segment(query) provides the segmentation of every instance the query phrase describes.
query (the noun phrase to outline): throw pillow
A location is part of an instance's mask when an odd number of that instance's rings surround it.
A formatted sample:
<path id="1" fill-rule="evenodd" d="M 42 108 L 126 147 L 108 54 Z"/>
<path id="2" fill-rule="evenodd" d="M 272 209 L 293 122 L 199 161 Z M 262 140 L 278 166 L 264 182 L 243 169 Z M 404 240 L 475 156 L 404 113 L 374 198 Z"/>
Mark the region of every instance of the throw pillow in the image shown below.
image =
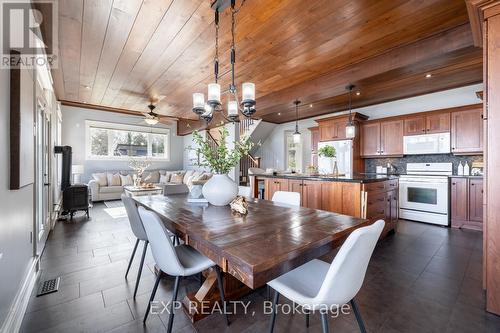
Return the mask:
<path id="1" fill-rule="evenodd" d="M 100 186 L 107 186 L 107 177 L 106 173 L 96 173 L 92 174 L 93 179 L 97 181 Z"/>
<path id="2" fill-rule="evenodd" d="M 107 182 L 108 186 L 120 186 L 121 184 L 120 174 L 118 173 L 114 174 L 110 173 L 107 173 Z"/>
<path id="3" fill-rule="evenodd" d="M 121 181 L 121 185 L 124 186 L 129 186 L 133 185 L 133 179 L 131 175 L 120 175 Z"/>
<path id="4" fill-rule="evenodd" d="M 160 179 L 159 183 L 162 184 L 167 184 L 170 180 L 171 175 L 170 174 L 166 174 L 164 175 L 160 175 Z"/>
<path id="5" fill-rule="evenodd" d="M 183 182 L 183 176 L 185 176 L 181 173 L 175 173 L 177 174 L 173 174 L 170 180 L 171 183 L 178 184 L 182 184 Z"/>

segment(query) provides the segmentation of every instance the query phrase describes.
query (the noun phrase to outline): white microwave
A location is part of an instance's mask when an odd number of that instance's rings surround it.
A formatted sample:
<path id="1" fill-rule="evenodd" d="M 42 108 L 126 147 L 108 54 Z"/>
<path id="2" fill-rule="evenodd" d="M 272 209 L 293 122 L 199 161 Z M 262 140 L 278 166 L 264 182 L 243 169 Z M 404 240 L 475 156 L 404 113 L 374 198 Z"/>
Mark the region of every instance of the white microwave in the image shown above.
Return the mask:
<path id="1" fill-rule="evenodd" d="M 429 134 L 408 136 L 404 136 L 404 155 L 430 154 L 443 154 L 451 152 L 450 143 L 450 132 L 444 133 Z"/>

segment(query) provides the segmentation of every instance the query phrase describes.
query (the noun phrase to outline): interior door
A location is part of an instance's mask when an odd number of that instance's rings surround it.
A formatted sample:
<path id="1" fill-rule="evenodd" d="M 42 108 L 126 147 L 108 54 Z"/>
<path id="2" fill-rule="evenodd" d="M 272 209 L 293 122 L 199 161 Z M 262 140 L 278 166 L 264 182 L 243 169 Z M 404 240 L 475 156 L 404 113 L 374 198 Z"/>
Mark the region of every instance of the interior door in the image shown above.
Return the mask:
<path id="1" fill-rule="evenodd" d="M 51 158 L 50 140 L 51 130 L 49 115 L 46 113 L 42 103 L 38 103 L 37 108 L 37 118 L 36 129 L 37 127 L 36 144 L 37 149 L 36 156 L 36 185 L 37 189 L 36 194 L 36 208 L 35 250 L 37 255 L 41 255 L 50 229 L 50 222 L 51 212 L 50 208 L 52 204 L 51 199 Z"/>

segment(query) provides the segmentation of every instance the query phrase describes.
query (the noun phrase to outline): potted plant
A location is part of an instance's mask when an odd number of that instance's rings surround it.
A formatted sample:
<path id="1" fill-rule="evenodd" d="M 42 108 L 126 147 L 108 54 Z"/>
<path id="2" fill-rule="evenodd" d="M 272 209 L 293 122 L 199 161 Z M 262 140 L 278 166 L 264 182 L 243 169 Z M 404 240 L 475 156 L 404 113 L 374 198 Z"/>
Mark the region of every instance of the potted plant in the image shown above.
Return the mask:
<path id="1" fill-rule="evenodd" d="M 189 148 L 196 152 L 199 157 L 198 167 L 208 167 L 214 174 L 204 185 L 202 191 L 204 196 L 212 205 L 219 206 L 223 206 L 228 204 L 238 195 L 238 185 L 228 176 L 228 172 L 237 165 L 242 157 L 248 155 L 249 151 L 253 147 L 253 143 L 245 136 L 241 137 L 240 140 L 234 141 L 234 148 L 229 148 L 227 142 L 229 134 L 228 130 L 223 126 L 219 126 L 219 132 L 220 138 L 215 146 L 212 138 L 204 137 L 198 132 L 194 130 L 193 135 L 193 140 L 196 144 L 197 148 Z"/>
<path id="2" fill-rule="evenodd" d="M 319 147 L 318 153 L 320 157 L 328 158 L 329 160 L 330 166 L 329 171 L 330 171 L 335 175 L 333 176 L 338 176 L 338 171 L 337 162 L 335 161 L 336 153 L 336 148 L 330 145 L 326 145 L 320 148 Z"/>

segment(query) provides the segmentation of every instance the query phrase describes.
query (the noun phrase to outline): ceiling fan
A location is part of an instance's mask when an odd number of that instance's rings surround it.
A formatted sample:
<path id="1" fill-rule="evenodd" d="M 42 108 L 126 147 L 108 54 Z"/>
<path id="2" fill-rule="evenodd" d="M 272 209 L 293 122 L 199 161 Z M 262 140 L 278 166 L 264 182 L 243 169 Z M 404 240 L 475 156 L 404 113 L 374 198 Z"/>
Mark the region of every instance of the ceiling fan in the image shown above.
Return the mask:
<path id="1" fill-rule="evenodd" d="M 154 110 L 157 107 L 153 104 L 151 102 L 148 106 L 150 112 L 146 113 L 143 113 L 144 117 L 145 117 L 144 120 L 147 124 L 152 125 L 152 126 L 157 124 L 159 122 L 160 118 L 159 114 L 155 113 Z"/>

